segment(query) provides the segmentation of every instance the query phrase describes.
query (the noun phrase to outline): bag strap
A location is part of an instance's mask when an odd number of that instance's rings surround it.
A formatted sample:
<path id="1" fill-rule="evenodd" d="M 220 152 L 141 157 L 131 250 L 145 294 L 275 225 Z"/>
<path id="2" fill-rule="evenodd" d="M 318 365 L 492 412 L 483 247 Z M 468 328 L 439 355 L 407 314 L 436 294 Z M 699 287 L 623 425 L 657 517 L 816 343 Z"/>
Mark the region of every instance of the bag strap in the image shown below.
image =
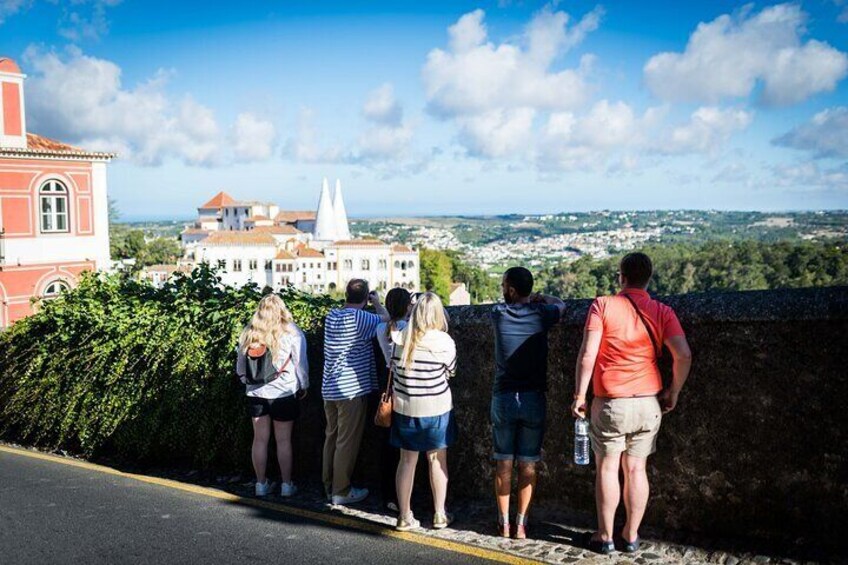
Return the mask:
<path id="1" fill-rule="evenodd" d="M 285 362 L 281 368 L 277 371 L 275 373 L 275 378 L 277 378 L 283 373 L 284 373 L 287 367 L 291 361 L 293 356 L 293 352 L 290 352 Z"/>
<path id="2" fill-rule="evenodd" d="M 395 348 L 396 346 L 393 342 L 390 356 L 390 360 L 388 368 L 389 369 L 388 374 L 386 388 L 384 395 L 388 396 L 392 395 L 393 388 L 394 372 L 394 360 Z"/>
<path id="3" fill-rule="evenodd" d="M 661 345 L 658 344 L 658 341 L 640 309 L 638 307 L 633 299 L 626 293 L 621 293 L 630 303 L 639 317 L 651 341 L 656 357 L 660 358 L 662 354 Z"/>

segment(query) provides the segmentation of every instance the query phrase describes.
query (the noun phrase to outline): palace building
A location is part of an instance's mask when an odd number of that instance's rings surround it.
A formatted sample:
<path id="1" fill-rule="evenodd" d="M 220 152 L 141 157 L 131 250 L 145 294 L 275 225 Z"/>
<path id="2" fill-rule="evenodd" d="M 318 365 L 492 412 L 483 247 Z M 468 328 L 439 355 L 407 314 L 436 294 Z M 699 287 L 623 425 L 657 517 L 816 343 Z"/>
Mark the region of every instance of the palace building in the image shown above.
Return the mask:
<path id="1" fill-rule="evenodd" d="M 6 327 L 16 320 L 30 314 L 37 305 L 37 299 L 48 299 L 65 289 L 75 286 L 81 273 L 87 270 L 109 270 L 110 264 L 106 167 L 114 154 L 89 151 L 27 132 L 24 89 L 25 76 L 13 60 L 0 56 L 0 328 Z"/>
<path id="2" fill-rule="evenodd" d="M 198 208 L 198 219 L 180 235 L 185 249 L 184 265 L 205 262 L 217 267 L 223 283 L 238 286 L 253 283 L 278 289 L 289 284 L 301 290 L 316 292 L 331 292 L 342 289 L 350 278 L 367 279 L 373 289 L 384 290 L 399 286 L 415 292 L 420 289 L 419 252 L 404 245 L 387 243 L 378 240 L 352 238 L 340 183 L 337 179 L 332 199 L 328 182 L 324 179 L 316 212 L 282 210 L 274 203 L 251 201 L 238 201 L 222 191 Z M 158 280 L 167 276 L 164 272 L 147 275 Z"/>

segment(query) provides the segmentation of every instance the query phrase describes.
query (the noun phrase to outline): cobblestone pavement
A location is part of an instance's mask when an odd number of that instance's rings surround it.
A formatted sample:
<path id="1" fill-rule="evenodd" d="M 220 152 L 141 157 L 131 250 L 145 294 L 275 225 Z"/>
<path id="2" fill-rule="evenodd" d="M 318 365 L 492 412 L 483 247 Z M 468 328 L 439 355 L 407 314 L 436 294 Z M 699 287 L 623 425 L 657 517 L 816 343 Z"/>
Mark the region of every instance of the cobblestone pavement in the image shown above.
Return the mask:
<path id="1" fill-rule="evenodd" d="M 586 517 L 552 509 L 535 508 L 527 531 L 532 539 L 522 540 L 505 539 L 494 535 L 492 503 L 480 501 L 453 501 L 448 510 L 457 517 L 452 526 L 441 531 L 429 528 L 431 503 L 422 498 L 414 501 L 413 508 L 422 525 L 415 533 L 501 551 L 533 560 L 552 564 L 673 563 L 736 565 L 774 563 L 803 563 L 801 561 L 746 552 L 704 549 L 700 546 L 666 542 L 644 536 L 641 551 L 631 554 L 617 552 L 609 556 L 603 556 L 590 551 L 585 547 L 592 530 L 572 524 L 586 524 Z M 382 509 L 378 496 L 371 496 L 361 503 L 349 507 L 328 505 L 320 486 L 301 486 L 300 491 L 295 497 L 283 499 L 276 495 L 268 496 L 274 501 L 315 511 L 336 513 L 393 528 L 397 515 Z M 246 496 L 252 496 L 252 483 L 227 484 L 227 490 Z"/>

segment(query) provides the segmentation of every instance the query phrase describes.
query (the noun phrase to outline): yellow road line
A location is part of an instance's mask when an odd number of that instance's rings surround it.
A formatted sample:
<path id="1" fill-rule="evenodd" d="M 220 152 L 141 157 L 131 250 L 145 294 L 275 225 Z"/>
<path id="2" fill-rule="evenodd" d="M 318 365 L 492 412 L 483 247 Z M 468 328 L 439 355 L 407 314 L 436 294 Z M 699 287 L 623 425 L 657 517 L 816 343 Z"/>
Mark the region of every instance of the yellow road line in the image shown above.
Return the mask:
<path id="1" fill-rule="evenodd" d="M 346 517 L 299 508 L 256 498 L 244 497 L 214 488 L 205 487 L 163 478 L 125 472 L 113 468 L 78 460 L 0 444 L 0 452 L 42 460 L 64 465 L 131 479 L 150 484 L 239 504 L 257 507 L 350 529 L 358 530 L 415 543 L 430 547 L 507 564 L 535 564 L 541 562 L 511 554 L 435 537 L 409 532 L 398 532 L 380 525 Z"/>

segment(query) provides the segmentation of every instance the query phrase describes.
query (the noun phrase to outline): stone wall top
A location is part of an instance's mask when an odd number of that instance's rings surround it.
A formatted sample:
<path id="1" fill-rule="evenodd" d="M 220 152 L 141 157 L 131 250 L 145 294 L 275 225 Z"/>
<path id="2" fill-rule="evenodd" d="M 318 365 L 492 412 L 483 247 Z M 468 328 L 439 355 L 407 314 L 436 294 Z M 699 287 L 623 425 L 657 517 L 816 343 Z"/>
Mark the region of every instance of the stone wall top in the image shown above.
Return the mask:
<path id="1" fill-rule="evenodd" d="M 734 292 L 714 292 L 658 297 L 661 301 L 674 308 L 682 323 L 739 322 L 769 322 L 803 320 L 848 320 L 848 286 L 830 287 Z M 488 322 L 491 306 L 486 305 L 448 307 L 452 326 L 462 326 Z M 581 326 L 585 321 L 591 299 L 566 300 L 568 307 L 563 323 L 568 326 Z"/>

